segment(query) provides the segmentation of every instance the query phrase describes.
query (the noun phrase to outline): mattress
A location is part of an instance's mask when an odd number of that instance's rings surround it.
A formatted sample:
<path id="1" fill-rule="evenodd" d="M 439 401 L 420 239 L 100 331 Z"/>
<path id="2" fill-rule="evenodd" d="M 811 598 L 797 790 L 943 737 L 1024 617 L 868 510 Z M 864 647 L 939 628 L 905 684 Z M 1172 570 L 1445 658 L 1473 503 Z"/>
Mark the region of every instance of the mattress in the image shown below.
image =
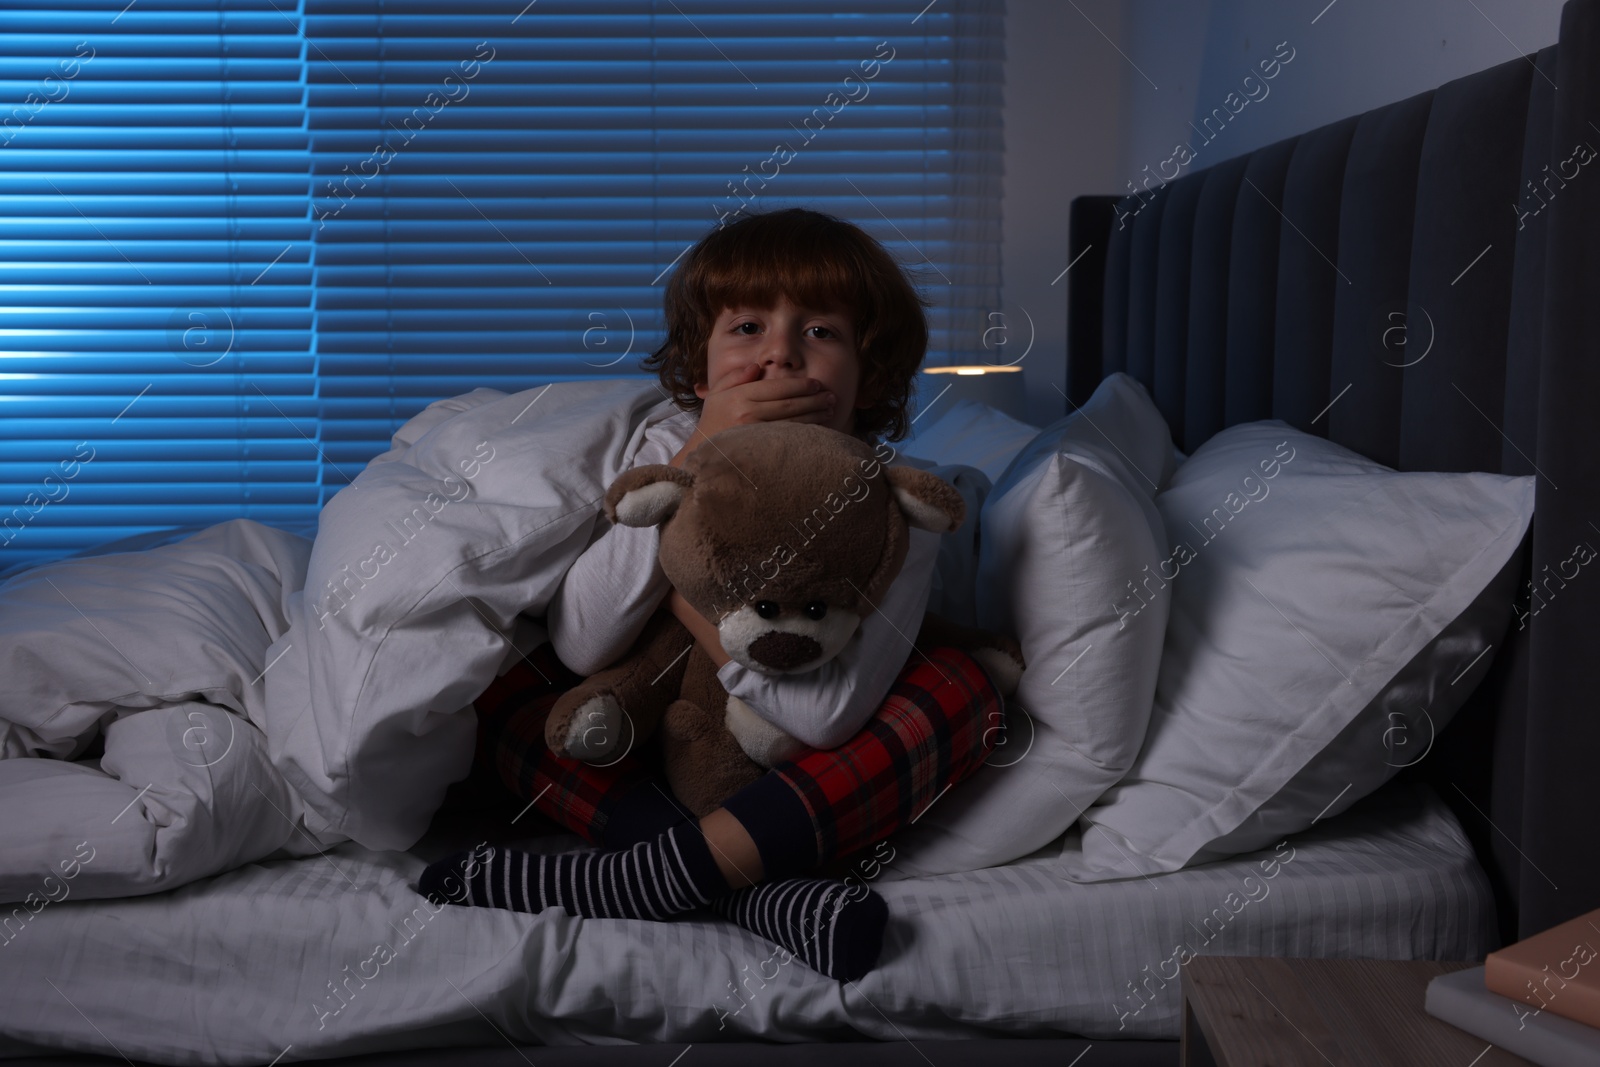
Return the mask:
<path id="1" fill-rule="evenodd" d="M 1490 886 L 1452 813 L 1426 785 L 1394 782 L 1345 812 L 1266 850 L 1162 875 L 1083 886 L 1056 873 L 1073 834 L 1006 866 L 937 877 L 893 878 L 892 838 L 876 851 L 888 863 L 873 883 L 892 913 L 879 966 L 858 982 L 830 982 L 797 961 L 780 966 L 769 943 L 702 910 L 660 923 L 429 905 L 412 888 L 427 860 L 465 843 L 441 821 L 409 852 L 377 852 L 349 842 L 316 855 L 261 861 L 160 894 L 136 898 L 53 902 L 11 930 L 0 952 L 0 1057 L 36 1053 L 41 1046 L 180 1063 L 262 1063 L 431 1046 L 745 1040 L 931 1039 L 997 1037 L 1173 1038 L 1179 1031 L 1179 966 L 1197 954 L 1467 960 L 1497 948 Z M 563 832 L 525 840 L 537 852 L 587 846 Z"/>

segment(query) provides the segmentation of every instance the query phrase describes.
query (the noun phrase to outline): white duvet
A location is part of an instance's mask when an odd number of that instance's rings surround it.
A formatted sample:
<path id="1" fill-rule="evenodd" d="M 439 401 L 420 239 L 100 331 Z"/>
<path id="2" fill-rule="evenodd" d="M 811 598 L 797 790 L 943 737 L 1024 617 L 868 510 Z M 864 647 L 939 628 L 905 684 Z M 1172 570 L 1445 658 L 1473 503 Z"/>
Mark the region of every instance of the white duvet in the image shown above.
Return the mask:
<path id="1" fill-rule="evenodd" d="M 464 777 L 470 764 L 476 719 L 464 710 L 507 660 L 542 637 L 521 613 L 540 618 L 567 568 L 587 544 L 607 485 L 630 465 L 647 426 L 677 411 L 652 382 L 612 381 L 563 382 L 512 396 L 485 389 L 436 403 L 401 427 L 390 451 L 376 458 L 323 508 L 315 541 L 248 520 L 230 521 L 154 549 L 63 560 L 24 571 L 0 585 L 0 829 L 0 899 L 38 908 L 68 895 L 83 899 L 154 893 L 266 857 L 307 855 L 348 840 L 376 850 L 407 848 L 422 835 L 450 783 Z M 76 759 L 103 728 L 104 754 L 97 763 Z"/>

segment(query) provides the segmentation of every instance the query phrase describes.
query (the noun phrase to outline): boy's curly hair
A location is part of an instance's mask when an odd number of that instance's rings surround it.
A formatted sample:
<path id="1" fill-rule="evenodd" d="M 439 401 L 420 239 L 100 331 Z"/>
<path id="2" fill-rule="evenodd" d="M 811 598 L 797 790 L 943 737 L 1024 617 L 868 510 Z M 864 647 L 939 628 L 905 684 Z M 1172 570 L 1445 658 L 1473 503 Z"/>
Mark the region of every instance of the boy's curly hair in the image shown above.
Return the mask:
<path id="1" fill-rule="evenodd" d="M 852 223 L 809 209 L 795 208 L 748 216 L 710 231 L 688 252 L 667 285 L 664 300 L 666 339 L 640 366 L 655 371 L 679 410 L 699 411 L 703 404 L 692 388 L 707 377 L 707 345 L 717 317 L 727 307 L 773 308 L 784 295 L 799 305 L 825 309 L 844 306 L 850 312 L 860 370 L 858 399 L 872 401 L 870 406 L 856 409 L 856 437 L 871 443 L 875 437 L 897 442 L 909 433 L 907 409 L 915 375 L 923 362 L 929 333 L 923 307 L 930 306 L 911 285 L 899 265 L 877 241 Z"/>

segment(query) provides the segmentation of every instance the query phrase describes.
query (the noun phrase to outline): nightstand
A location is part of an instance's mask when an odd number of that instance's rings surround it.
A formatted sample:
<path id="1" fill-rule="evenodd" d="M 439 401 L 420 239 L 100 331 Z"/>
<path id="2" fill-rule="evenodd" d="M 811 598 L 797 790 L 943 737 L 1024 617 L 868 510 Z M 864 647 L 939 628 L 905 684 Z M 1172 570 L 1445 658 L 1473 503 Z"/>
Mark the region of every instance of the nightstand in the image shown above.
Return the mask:
<path id="1" fill-rule="evenodd" d="M 1289 1067 L 1295 1065 L 1374 1067 L 1393 1064 L 1409 1067 L 1508 1067 L 1529 1062 L 1424 1013 L 1426 984 L 1438 974 L 1478 965 L 1470 962 L 1198 956 L 1183 966 L 1181 1063 L 1186 1067 Z"/>

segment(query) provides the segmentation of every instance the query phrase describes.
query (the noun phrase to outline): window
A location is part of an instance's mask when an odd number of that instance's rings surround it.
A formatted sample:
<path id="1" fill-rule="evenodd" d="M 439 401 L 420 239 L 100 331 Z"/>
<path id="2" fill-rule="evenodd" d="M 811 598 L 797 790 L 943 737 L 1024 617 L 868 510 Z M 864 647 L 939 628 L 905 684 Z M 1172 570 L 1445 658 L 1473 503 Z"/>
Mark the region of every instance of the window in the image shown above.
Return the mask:
<path id="1" fill-rule="evenodd" d="M 0 180 L 7 195 L 0 263 L 7 294 L 0 358 L 0 539 L 8 565 L 42 560 L 141 531 L 248 518 L 309 533 L 319 508 L 426 403 L 484 385 L 514 393 L 555 380 L 641 375 L 637 361 L 659 343 L 661 287 L 682 253 L 711 227 L 738 214 L 801 205 L 849 218 L 884 242 L 932 301 L 929 364 L 973 362 L 999 295 L 1002 4 L 973 0 L 752 3 L 721 0 L 550 0 L 462 3 L 428 0 L 242 0 L 202 10 L 178 0 L 143 0 L 122 10 L 61 0 L 7 16 L 5 104 L 0 104 Z"/>

